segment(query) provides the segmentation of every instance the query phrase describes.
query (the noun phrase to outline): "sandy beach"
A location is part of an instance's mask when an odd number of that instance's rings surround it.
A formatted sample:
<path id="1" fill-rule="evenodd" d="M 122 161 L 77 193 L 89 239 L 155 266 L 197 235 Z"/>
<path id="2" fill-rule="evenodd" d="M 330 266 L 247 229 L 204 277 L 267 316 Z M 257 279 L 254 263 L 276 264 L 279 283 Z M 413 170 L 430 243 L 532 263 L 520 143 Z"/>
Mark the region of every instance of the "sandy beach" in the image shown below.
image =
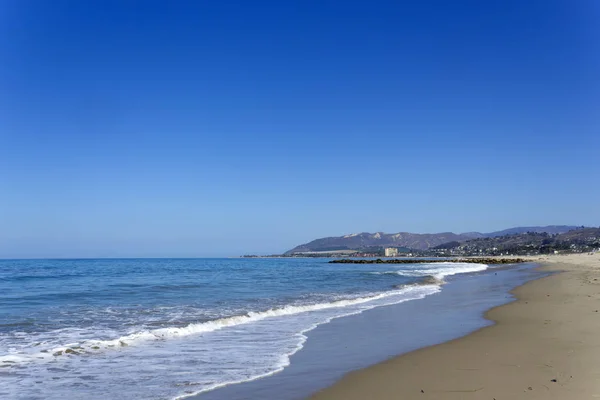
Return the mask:
<path id="1" fill-rule="evenodd" d="M 312 400 L 391 399 L 448 399 L 452 400 L 489 399 L 591 399 L 600 397 L 600 254 L 579 254 L 536 257 L 530 260 L 540 263 L 543 270 L 561 272 L 526 284 L 514 290 L 517 301 L 488 311 L 485 316 L 496 323 L 459 339 L 412 352 L 362 370 L 350 373 L 334 385 L 312 396 Z"/>

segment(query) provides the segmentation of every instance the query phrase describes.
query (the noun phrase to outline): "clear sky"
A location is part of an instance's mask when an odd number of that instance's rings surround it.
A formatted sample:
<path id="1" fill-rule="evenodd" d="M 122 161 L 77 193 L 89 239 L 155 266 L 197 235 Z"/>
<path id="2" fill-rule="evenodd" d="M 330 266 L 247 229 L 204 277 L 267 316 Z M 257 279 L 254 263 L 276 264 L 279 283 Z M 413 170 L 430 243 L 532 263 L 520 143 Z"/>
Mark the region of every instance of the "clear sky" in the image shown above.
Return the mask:
<path id="1" fill-rule="evenodd" d="M 594 0 L 416 1 L 49 1 L 5 0 L 0 2 L 0 257 L 215 256 L 280 252 L 315 238 L 365 231 L 399 232 L 490 231 L 521 225 L 571 224 L 600 226 L 600 2 Z"/>

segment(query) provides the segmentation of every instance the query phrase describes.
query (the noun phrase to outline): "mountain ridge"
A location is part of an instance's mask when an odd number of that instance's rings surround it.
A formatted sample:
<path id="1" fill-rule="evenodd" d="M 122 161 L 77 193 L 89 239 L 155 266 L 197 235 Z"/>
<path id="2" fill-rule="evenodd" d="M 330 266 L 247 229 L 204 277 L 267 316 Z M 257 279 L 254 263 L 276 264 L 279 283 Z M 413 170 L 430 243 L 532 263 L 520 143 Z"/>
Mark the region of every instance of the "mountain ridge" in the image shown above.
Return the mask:
<path id="1" fill-rule="evenodd" d="M 349 234 L 341 236 L 319 238 L 295 247 L 285 252 L 285 255 L 307 252 L 318 252 L 348 250 L 357 250 L 372 247 L 401 247 L 419 250 L 426 250 L 450 242 L 463 242 L 472 239 L 501 236 L 508 234 L 528 232 L 543 233 L 564 233 L 574 229 L 580 228 L 580 226 L 562 225 L 547 225 L 549 226 L 517 227 L 488 233 L 470 232 L 457 234 L 452 232 L 428 233 L 423 234 L 406 232 L 391 233 L 377 232 L 373 233 L 365 232 Z"/>

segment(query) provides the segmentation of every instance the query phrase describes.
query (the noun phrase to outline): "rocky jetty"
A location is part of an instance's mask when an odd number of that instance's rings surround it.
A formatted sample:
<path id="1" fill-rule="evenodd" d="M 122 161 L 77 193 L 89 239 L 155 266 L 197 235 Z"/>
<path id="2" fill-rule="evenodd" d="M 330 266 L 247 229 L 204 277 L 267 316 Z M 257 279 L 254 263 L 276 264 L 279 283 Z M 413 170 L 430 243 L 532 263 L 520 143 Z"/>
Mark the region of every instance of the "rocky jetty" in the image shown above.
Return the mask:
<path id="1" fill-rule="evenodd" d="M 425 259 L 421 258 L 417 259 L 374 259 L 341 259 L 329 261 L 329 263 L 338 264 L 405 264 L 428 263 L 453 262 L 460 263 L 494 264 L 513 264 L 526 262 L 526 259 L 516 258 L 483 258 L 468 258 L 446 259 Z"/>

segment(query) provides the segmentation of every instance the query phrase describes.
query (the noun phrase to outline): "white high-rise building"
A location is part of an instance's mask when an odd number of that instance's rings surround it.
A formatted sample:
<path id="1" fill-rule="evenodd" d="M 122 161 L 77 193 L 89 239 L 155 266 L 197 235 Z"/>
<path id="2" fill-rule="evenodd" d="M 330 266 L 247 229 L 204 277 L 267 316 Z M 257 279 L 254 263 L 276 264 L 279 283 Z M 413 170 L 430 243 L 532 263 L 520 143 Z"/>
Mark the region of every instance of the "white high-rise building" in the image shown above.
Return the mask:
<path id="1" fill-rule="evenodd" d="M 385 248 L 385 256 L 388 257 L 394 257 L 398 256 L 398 249 L 396 248 Z"/>

